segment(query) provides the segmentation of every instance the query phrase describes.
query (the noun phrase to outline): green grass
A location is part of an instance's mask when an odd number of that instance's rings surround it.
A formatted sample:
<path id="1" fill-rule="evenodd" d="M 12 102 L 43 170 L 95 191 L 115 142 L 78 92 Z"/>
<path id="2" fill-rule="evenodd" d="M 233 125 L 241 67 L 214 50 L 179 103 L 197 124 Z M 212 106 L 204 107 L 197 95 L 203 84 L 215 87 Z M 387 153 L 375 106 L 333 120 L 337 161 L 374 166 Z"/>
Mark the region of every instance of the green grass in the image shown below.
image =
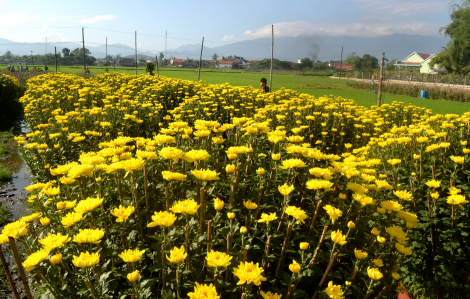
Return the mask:
<path id="1" fill-rule="evenodd" d="M 361 106 L 370 107 L 376 105 L 378 95 L 368 91 L 355 90 L 346 86 L 347 80 L 330 79 L 329 77 L 319 76 L 303 76 L 291 73 L 273 73 L 273 91 L 278 90 L 282 87 L 294 90 L 300 93 L 304 93 L 319 97 L 327 95 L 340 96 L 348 99 L 352 99 Z M 259 81 L 263 76 L 269 80 L 269 73 L 263 72 L 247 72 L 240 70 L 227 71 L 207 69 L 201 70 L 201 80 L 211 84 L 217 84 L 228 83 L 234 86 L 252 86 L 259 89 Z M 470 110 L 470 103 L 436 100 L 423 99 L 412 97 L 399 95 L 385 94 L 382 97 L 382 103 L 384 104 L 396 101 L 430 109 L 436 114 L 446 114 L 450 113 L 461 114 Z M 198 69 L 166 68 L 160 68 L 160 75 L 172 78 L 176 78 L 186 80 L 196 81 L 198 76 Z M 78 67 L 60 67 L 60 72 L 80 74 L 83 73 L 83 68 Z M 115 71 L 130 74 L 135 74 L 135 69 L 131 67 L 117 67 Z M 105 67 L 90 67 L 91 74 L 101 74 L 105 72 Z M 145 74 L 145 68 L 142 67 L 138 69 L 138 74 Z M 115 69 L 109 66 L 108 70 L 111 72 Z M 6 65 L 0 65 L 0 68 L 6 68 Z M 50 70 L 56 70 L 51 65 Z"/>
<path id="2" fill-rule="evenodd" d="M 7 168 L 1 165 L 0 166 L 0 182 L 6 182 L 11 180 L 12 179 L 12 175 L 11 174 Z"/>

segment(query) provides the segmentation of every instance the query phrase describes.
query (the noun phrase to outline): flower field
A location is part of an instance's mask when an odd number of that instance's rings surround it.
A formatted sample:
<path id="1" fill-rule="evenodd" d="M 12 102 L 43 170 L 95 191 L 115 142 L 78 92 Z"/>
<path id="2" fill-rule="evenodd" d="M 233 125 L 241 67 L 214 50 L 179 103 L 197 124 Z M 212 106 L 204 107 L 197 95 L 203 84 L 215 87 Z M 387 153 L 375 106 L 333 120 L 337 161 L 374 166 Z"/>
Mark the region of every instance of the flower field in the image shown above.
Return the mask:
<path id="1" fill-rule="evenodd" d="M 108 74 L 86 79 L 74 75 L 48 74 L 30 79 L 26 93 L 21 99 L 31 133 L 16 139 L 36 181 L 27 188 L 33 208 L 32 214 L 4 227 L 0 243 L 23 243 L 26 254 L 18 257 L 23 267 L 35 278 L 37 287 L 55 298 L 256 298 L 395 298 L 399 282 L 411 294 L 443 298 L 464 298 L 470 277 L 469 206 L 467 202 L 469 116 L 435 115 L 425 109 L 398 103 L 371 109 L 358 106 L 352 100 L 330 97 L 317 98 L 285 89 L 266 95 L 252 88 L 205 84 L 162 77 Z"/>

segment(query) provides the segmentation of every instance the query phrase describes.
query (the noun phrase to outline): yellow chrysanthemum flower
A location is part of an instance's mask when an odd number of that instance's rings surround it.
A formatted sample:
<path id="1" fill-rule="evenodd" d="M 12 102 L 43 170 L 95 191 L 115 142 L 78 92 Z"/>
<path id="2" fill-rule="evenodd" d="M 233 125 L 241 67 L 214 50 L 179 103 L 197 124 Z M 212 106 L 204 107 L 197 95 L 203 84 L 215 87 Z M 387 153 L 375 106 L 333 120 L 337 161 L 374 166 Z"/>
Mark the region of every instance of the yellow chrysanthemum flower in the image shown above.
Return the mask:
<path id="1" fill-rule="evenodd" d="M 215 198 L 214 201 L 214 208 L 218 211 L 223 209 L 225 204 L 224 203 L 223 201 L 218 198 Z"/>
<path id="2" fill-rule="evenodd" d="M 330 281 L 326 289 L 326 293 L 330 299 L 342 299 L 344 298 L 344 294 L 342 290 L 340 285 L 335 285 L 334 286 L 333 281 Z"/>
<path id="3" fill-rule="evenodd" d="M 331 234 L 331 240 L 336 243 L 340 245 L 345 245 L 347 243 L 346 238 L 346 236 L 342 234 L 343 233 L 339 230 L 338 229 L 335 233 L 334 230 Z"/>
<path id="4" fill-rule="evenodd" d="M 262 291 L 260 291 L 260 295 L 264 298 L 262 299 L 281 299 L 282 295 L 282 294 L 273 293 L 269 292 L 266 293 Z"/>
<path id="5" fill-rule="evenodd" d="M 307 167 L 307 166 L 302 160 L 298 159 L 289 159 L 281 162 L 282 164 L 283 165 L 278 167 L 281 169 L 298 168 L 300 168 Z"/>
<path id="6" fill-rule="evenodd" d="M 403 254 L 406 255 L 410 255 L 412 254 L 412 250 L 408 247 L 406 247 L 403 245 L 399 243 L 396 243 L 395 245 L 398 251 Z"/>
<path id="7" fill-rule="evenodd" d="M 354 253 L 356 258 L 359 259 L 363 259 L 367 257 L 368 255 L 368 253 L 366 252 L 364 252 L 361 250 L 354 249 Z"/>
<path id="8" fill-rule="evenodd" d="M 244 201 L 243 203 L 246 208 L 250 210 L 253 210 L 257 208 L 258 206 L 257 204 L 252 202 L 253 201 L 247 200 L 249 201 Z"/>
<path id="9" fill-rule="evenodd" d="M 213 171 L 208 169 L 204 170 L 203 169 L 201 170 L 192 170 L 191 172 L 197 179 L 202 180 L 208 181 L 213 180 L 217 180 L 219 179 L 218 175 L 220 175 L 215 171 Z"/>
<path id="10" fill-rule="evenodd" d="M 178 163 L 179 159 L 180 159 L 184 156 L 184 152 L 176 148 L 172 147 L 166 147 L 162 149 L 161 149 L 158 154 L 162 157 L 169 160 L 171 159 L 172 160 L 176 163 Z"/>
<path id="11" fill-rule="evenodd" d="M 390 213 L 393 211 L 399 211 L 403 209 L 403 206 L 397 202 L 389 200 L 387 201 L 382 201 L 381 203 L 381 207 L 385 209 Z"/>
<path id="12" fill-rule="evenodd" d="M 151 227 L 160 226 L 169 227 L 173 225 L 177 218 L 175 214 L 166 211 L 163 211 L 159 212 L 154 212 L 154 215 L 151 216 L 152 222 L 147 225 L 147 227 Z"/>
<path id="13" fill-rule="evenodd" d="M 426 182 L 426 185 L 431 188 L 439 188 L 440 186 L 441 181 L 431 180 L 430 180 Z"/>
<path id="14" fill-rule="evenodd" d="M 175 172 L 167 171 L 162 171 L 162 175 L 165 180 L 170 181 L 175 180 L 180 181 L 184 181 L 187 177 L 187 175 Z"/>
<path id="15" fill-rule="evenodd" d="M 454 205 L 456 204 L 460 205 L 461 204 L 468 203 L 468 201 L 466 200 L 464 195 L 456 194 L 454 194 L 447 197 L 447 203 L 450 204 Z"/>
<path id="16" fill-rule="evenodd" d="M 261 219 L 260 219 L 257 221 L 261 223 L 265 222 L 267 223 L 273 221 L 277 219 L 276 213 L 266 214 L 267 213 L 262 213 L 261 215 Z"/>
<path id="17" fill-rule="evenodd" d="M 238 268 L 234 268 L 233 274 L 239 279 L 237 285 L 248 284 L 252 283 L 258 286 L 260 285 L 262 281 L 266 281 L 267 279 L 261 275 L 264 271 L 264 269 L 260 267 L 259 267 L 258 263 L 254 264 L 253 262 L 240 262 L 240 264 Z"/>
<path id="18" fill-rule="evenodd" d="M 63 247 L 66 243 L 70 241 L 72 239 L 67 236 L 66 234 L 65 236 L 60 233 L 54 234 L 49 233 L 47 237 L 42 239 L 38 239 L 38 242 L 43 245 L 44 249 L 46 249 L 50 251 L 56 248 Z"/>
<path id="19" fill-rule="evenodd" d="M 393 191 L 394 194 L 399 198 L 403 200 L 410 201 L 413 199 L 412 194 L 406 190 L 402 190 L 404 191 Z"/>
<path id="20" fill-rule="evenodd" d="M 74 236 L 73 241 L 77 243 L 84 243 L 99 244 L 104 235 L 104 231 L 100 229 L 80 229 L 78 234 Z"/>
<path id="21" fill-rule="evenodd" d="M 21 218 L 20 221 L 25 221 L 23 222 L 29 223 L 34 221 L 38 219 L 42 215 L 39 213 L 33 213 L 33 214 Z"/>
<path id="22" fill-rule="evenodd" d="M 83 268 L 90 267 L 99 263 L 100 255 L 98 252 L 90 254 L 87 250 L 86 252 L 81 252 L 79 257 L 78 255 L 78 257 L 74 255 L 73 258 L 72 263 L 77 267 Z"/>
<path id="23" fill-rule="evenodd" d="M 103 200 L 104 199 L 99 197 L 95 198 L 92 198 L 88 197 L 87 199 L 83 200 L 82 200 L 75 206 L 74 211 L 81 214 L 85 214 L 93 210 L 102 204 Z"/>
<path id="24" fill-rule="evenodd" d="M 128 219 L 129 216 L 134 213 L 136 207 L 132 206 L 125 207 L 121 205 L 120 204 L 119 208 L 115 208 L 114 210 L 110 212 L 113 216 L 117 217 L 116 222 L 122 222 Z"/>
<path id="25" fill-rule="evenodd" d="M 367 269 L 367 273 L 370 278 L 374 280 L 380 280 L 383 276 L 384 275 L 380 272 L 378 268 L 372 268 L 368 267 Z"/>
<path id="26" fill-rule="evenodd" d="M 192 199 L 188 199 L 180 201 L 181 200 L 174 204 L 170 210 L 175 213 L 182 213 L 192 215 L 196 213 L 198 208 L 199 208 L 199 205 L 197 205 L 196 201 Z"/>
<path id="27" fill-rule="evenodd" d="M 207 254 L 206 258 L 208 267 L 227 267 L 231 264 L 230 260 L 231 262 L 232 257 L 225 253 L 212 250 Z"/>
<path id="28" fill-rule="evenodd" d="M 343 212 L 340 210 L 330 205 L 325 205 L 327 206 L 323 207 L 326 211 L 332 221 L 333 225 L 335 223 L 336 219 L 337 219 L 342 216 Z"/>
<path id="29" fill-rule="evenodd" d="M 406 234 L 401 228 L 394 225 L 391 226 L 393 227 L 386 227 L 386 232 L 390 235 L 391 239 L 390 237 L 391 242 L 395 237 L 399 243 L 402 244 L 406 243 L 408 238 L 407 238 Z"/>
<path id="30" fill-rule="evenodd" d="M 145 250 L 140 250 L 142 251 L 128 249 L 118 255 L 124 262 L 129 263 L 134 263 L 138 261 L 142 256 L 145 252 Z"/>
<path id="31" fill-rule="evenodd" d="M 30 272 L 41 262 L 47 258 L 50 252 L 50 251 L 45 249 L 41 249 L 37 251 L 28 256 L 28 257 L 22 264 L 28 272 Z"/>
<path id="32" fill-rule="evenodd" d="M 170 256 L 169 258 L 167 254 L 166 257 L 169 262 L 177 264 L 180 263 L 187 257 L 187 253 L 185 253 L 185 249 L 183 245 L 182 244 L 181 248 L 177 248 L 176 245 L 170 252 Z"/>
<path id="33" fill-rule="evenodd" d="M 72 213 L 68 213 L 66 216 L 62 217 L 61 222 L 63 226 L 67 228 L 78 222 L 79 222 L 87 217 L 82 214 L 73 212 Z"/>
<path id="34" fill-rule="evenodd" d="M 188 295 L 190 299 L 217 299 L 221 298 L 217 295 L 216 287 L 211 284 L 210 285 L 204 284 L 200 284 L 196 282 L 196 284 L 194 287 L 194 292 L 190 292 L 186 295 Z"/>

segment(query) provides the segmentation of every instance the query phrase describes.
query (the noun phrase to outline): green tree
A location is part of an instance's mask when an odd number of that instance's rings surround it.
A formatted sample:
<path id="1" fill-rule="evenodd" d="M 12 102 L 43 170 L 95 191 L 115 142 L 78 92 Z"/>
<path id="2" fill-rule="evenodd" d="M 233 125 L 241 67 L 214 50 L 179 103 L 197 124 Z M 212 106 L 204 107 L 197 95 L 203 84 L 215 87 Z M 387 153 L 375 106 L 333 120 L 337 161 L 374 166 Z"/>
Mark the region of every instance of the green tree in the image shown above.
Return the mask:
<path id="1" fill-rule="evenodd" d="M 387 71 L 391 71 L 395 70 L 395 64 L 397 60 L 396 59 L 392 59 L 387 65 L 386 63 L 386 69 Z"/>
<path id="2" fill-rule="evenodd" d="M 357 54 L 356 56 L 356 52 L 351 52 L 353 53 L 348 54 L 343 62 L 343 65 L 350 65 L 352 66 L 356 63 L 354 62 L 361 59 Z"/>
<path id="3" fill-rule="evenodd" d="M 307 58 L 304 58 L 300 60 L 299 69 L 312 68 L 313 66 L 312 60 L 310 58 L 306 57 Z"/>
<path id="4" fill-rule="evenodd" d="M 63 48 L 62 51 L 63 56 L 66 57 L 70 56 L 70 50 L 67 48 Z"/>
<path id="5" fill-rule="evenodd" d="M 212 55 L 212 60 L 218 61 L 217 60 L 219 56 L 215 53 Z"/>
<path id="6" fill-rule="evenodd" d="M 164 55 L 161 51 L 159 54 L 159 60 L 160 64 L 161 64 L 164 58 Z"/>

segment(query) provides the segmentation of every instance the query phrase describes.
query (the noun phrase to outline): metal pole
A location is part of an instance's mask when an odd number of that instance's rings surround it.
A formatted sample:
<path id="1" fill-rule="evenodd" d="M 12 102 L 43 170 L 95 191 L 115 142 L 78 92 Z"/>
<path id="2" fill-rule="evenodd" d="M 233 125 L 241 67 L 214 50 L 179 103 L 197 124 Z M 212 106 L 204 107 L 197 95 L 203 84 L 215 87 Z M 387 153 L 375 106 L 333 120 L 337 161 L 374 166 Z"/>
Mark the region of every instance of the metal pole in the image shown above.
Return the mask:
<path id="1" fill-rule="evenodd" d="M 378 93 L 377 106 L 380 107 L 381 105 L 381 97 L 383 81 L 383 77 L 384 63 L 384 58 L 385 52 L 382 52 L 381 64 L 380 69 L 380 75 L 379 88 Z"/>
<path id="2" fill-rule="evenodd" d="M 135 66 L 136 76 L 137 74 L 137 33 L 135 30 Z"/>
<path id="3" fill-rule="evenodd" d="M 83 52 L 83 62 L 84 70 L 86 70 L 85 54 L 85 50 L 84 37 L 84 29 L 82 26 L 82 36 Z"/>
<path id="4" fill-rule="evenodd" d="M 57 72 L 58 67 L 57 62 L 57 57 L 56 46 L 55 48 L 55 60 L 56 74 Z"/>
<path id="5" fill-rule="evenodd" d="M 271 57 L 270 74 L 270 86 L 269 91 L 272 92 L 272 78 L 273 62 L 273 51 L 274 41 L 274 37 L 273 24 L 272 27 L 272 42 Z"/>
<path id="6" fill-rule="evenodd" d="M 343 47 L 342 45 L 341 53 L 340 68 L 339 80 L 340 78 L 341 80 L 342 70 L 342 59 L 343 51 Z"/>
<path id="7" fill-rule="evenodd" d="M 203 46 L 204 42 L 204 38 L 203 36 L 202 42 L 200 55 L 199 66 L 198 77 L 198 81 L 200 81 L 200 74 L 202 62 L 202 58 Z"/>
<path id="8" fill-rule="evenodd" d="M 159 67 L 158 60 L 158 56 L 156 56 L 156 62 L 157 72 L 157 76 L 159 76 Z"/>

